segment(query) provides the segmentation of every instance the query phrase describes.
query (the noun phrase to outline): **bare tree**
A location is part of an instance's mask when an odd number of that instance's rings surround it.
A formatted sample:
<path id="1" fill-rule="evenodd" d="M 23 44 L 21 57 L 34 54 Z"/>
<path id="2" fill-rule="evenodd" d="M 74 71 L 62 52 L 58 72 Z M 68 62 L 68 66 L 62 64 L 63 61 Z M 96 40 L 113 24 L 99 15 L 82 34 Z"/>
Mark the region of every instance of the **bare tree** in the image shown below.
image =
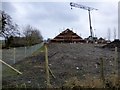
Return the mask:
<path id="1" fill-rule="evenodd" d="M 108 36 L 108 40 L 112 39 L 111 38 L 111 31 L 109 27 L 108 29 L 108 33 L 107 31 Z"/>
<path id="2" fill-rule="evenodd" d="M 1 13 L 0 20 L 0 37 L 6 38 L 5 39 L 5 43 L 7 47 L 9 43 L 10 38 L 9 40 L 9 37 L 13 36 L 20 35 L 20 33 L 18 29 L 18 25 L 13 23 L 12 20 L 13 19 L 9 16 L 11 15 L 9 15 L 3 11 L 0 10 L 0 15 Z"/>
<path id="3" fill-rule="evenodd" d="M 0 14 L 0 30 L 2 30 L 2 14 Z"/>
<path id="4" fill-rule="evenodd" d="M 116 38 L 116 28 L 114 26 L 114 41 Z"/>
<path id="5" fill-rule="evenodd" d="M 31 25 L 27 25 L 24 29 L 23 35 L 24 34 L 25 35 L 27 43 L 27 45 L 30 45 L 40 43 L 43 39 L 43 38 L 40 32 L 37 28 L 33 28 Z"/>

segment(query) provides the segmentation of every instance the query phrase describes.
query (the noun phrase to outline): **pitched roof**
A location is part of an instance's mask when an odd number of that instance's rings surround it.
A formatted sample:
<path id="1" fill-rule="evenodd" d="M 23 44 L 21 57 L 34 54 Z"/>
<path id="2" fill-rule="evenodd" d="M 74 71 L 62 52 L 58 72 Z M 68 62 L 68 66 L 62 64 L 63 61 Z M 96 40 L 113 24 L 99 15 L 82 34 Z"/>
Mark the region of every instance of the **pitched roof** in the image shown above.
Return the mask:
<path id="1" fill-rule="evenodd" d="M 84 40 L 78 35 L 71 30 L 70 29 L 66 29 L 66 30 L 57 35 L 54 39 L 50 40 L 53 42 L 79 42 Z"/>

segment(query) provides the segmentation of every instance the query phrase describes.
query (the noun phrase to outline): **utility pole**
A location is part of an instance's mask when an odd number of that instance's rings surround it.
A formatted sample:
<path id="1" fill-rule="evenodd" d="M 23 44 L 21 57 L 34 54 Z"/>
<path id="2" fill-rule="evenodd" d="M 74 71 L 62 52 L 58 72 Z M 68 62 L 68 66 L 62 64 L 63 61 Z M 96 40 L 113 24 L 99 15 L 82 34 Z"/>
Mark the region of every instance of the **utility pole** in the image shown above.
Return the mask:
<path id="1" fill-rule="evenodd" d="M 99 10 L 91 7 L 81 5 L 76 3 L 70 2 L 71 10 L 73 6 L 74 7 L 79 8 L 86 10 L 88 10 L 89 20 L 90 33 L 90 36 L 92 40 L 94 36 L 92 29 L 91 20 L 91 13 L 89 13 L 93 10 Z"/>

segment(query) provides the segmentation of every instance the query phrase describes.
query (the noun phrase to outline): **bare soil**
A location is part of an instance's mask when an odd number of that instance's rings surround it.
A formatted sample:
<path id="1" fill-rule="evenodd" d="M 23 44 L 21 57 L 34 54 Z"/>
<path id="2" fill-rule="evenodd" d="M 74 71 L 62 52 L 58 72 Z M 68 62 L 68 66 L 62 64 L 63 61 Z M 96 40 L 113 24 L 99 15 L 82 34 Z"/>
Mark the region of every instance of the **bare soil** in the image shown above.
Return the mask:
<path id="1" fill-rule="evenodd" d="M 109 48 L 110 50 L 114 50 L 115 47 L 117 47 L 119 52 L 120 52 L 120 40 L 118 39 L 115 40 L 110 43 L 108 43 L 108 44 L 103 46 L 103 48 Z"/>
<path id="2" fill-rule="evenodd" d="M 50 74 L 50 78 L 51 84 L 53 87 L 62 87 L 67 80 L 72 77 L 76 77 L 80 80 L 83 80 L 88 75 L 94 78 L 101 78 L 101 67 L 100 69 L 101 63 L 101 57 L 104 61 L 104 74 L 105 78 L 106 78 L 114 72 L 114 60 L 115 52 L 105 48 L 102 48 L 95 44 L 90 44 L 72 43 L 64 43 L 66 44 L 60 43 L 52 43 L 48 45 L 48 50 L 49 66 L 56 78 L 53 78 Z M 40 52 L 30 57 L 26 58 L 22 61 L 19 62 L 12 66 L 24 73 L 21 75 L 5 75 L 5 73 L 7 72 L 3 71 L 3 87 L 20 87 L 24 84 L 28 87 L 42 88 L 46 87 L 45 70 L 45 63 L 44 52 Z M 119 55 L 117 56 L 120 56 L 120 52 Z M 120 61 L 119 62 L 120 64 Z"/>

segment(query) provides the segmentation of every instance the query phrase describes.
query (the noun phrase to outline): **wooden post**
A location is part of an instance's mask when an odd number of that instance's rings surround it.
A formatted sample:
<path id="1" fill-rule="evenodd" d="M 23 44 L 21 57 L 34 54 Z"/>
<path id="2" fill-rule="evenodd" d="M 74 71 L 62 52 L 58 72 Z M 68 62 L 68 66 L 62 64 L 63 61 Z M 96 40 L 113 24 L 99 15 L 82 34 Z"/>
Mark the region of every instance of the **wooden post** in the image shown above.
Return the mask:
<path id="1" fill-rule="evenodd" d="M 101 78 L 103 85 L 104 88 L 105 83 L 104 70 L 104 63 L 103 58 L 100 58 L 101 62 L 100 67 L 101 65 Z"/>
<path id="2" fill-rule="evenodd" d="M 26 84 L 24 82 L 22 85 L 21 83 L 21 88 L 25 88 L 26 90 Z"/>
<path id="3" fill-rule="evenodd" d="M 118 56 L 117 47 L 115 47 L 115 58 L 114 56 L 115 63 L 114 61 L 115 65 L 114 63 L 114 68 L 115 72 L 114 70 L 115 73 L 115 77 L 116 75 L 115 80 L 115 84 L 117 84 L 118 76 Z"/>
<path id="4" fill-rule="evenodd" d="M 44 46 L 45 48 L 45 63 L 46 75 L 47 87 L 48 89 L 50 86 L 50 82 L 49 73 L 48 60 L 48 52 L 47 45 L 46 42 Z"/>
<path id="5" fill-rule="evenodd" d="M 115 64 L 115 73 L 118 74 L 118 56 L 117 47 L 115 47 L 115 58 L 114 56 Z"/>
<path id="6" fill-rule="evenodd" d="M 49 66 L 48 67 L 48 68 L 51 74 L 54 79 L 56 78 Z"/>
<path id="7" fill-rule="evenodd" d="M 14 62 L 13 62 L 15 65 L 16 61 L 15 60 L 16 56 L 15 58 L 16 52 L 16 48 L 14 48 L 14 53 L 13 51 L 14 57 Z"/>
<path id="8" fill-rule="evenodd" d="M 23 74 L 21 72 L 16 69 L 5 62 L 1 60 L 0 61 L 0 62 L 6 65 L 13 70 L 20 74 Z"/>

